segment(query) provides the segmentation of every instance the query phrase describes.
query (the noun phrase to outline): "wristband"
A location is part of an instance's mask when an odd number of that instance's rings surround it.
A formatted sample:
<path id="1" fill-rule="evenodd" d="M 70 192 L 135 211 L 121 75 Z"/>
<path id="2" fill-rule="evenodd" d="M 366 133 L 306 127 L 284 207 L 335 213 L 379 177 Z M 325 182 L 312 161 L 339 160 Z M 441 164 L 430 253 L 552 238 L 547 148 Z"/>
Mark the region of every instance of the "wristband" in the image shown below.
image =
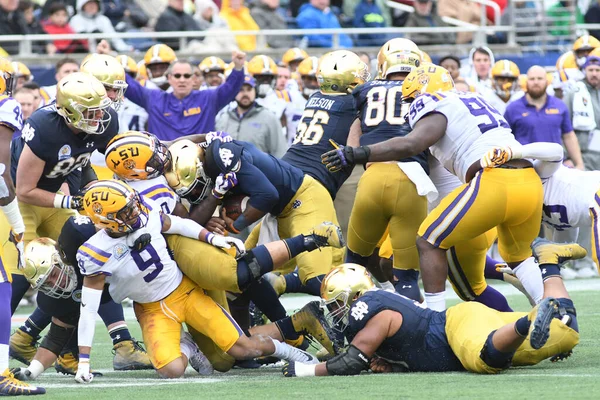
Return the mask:
<path id="1" fill-rule="evenodd" d="M 71 196 L 62 195 L 57 193 L 54 198 L 54 200 L 53 204 L 54 208 L 64 208 L 68 209 L 69 208 L 70 198 Z"/>
<path id="2" fill-rule="evenodd" d="M 357 164 L 364 164 L 368 162 L 371 151 L 371 149 L 367 146 L 361 146 L 357 148 L 354 148 L 353 154 L 354 158 L 354 163 Z"/>
<path id="3" fill-rule="evenodd" d="M 16 198 L 7 205 L 0 207 L 4 213 L 5 217 L 15 233 L 18 234 L 25 232 L 25 227 L 23 219 L 20 212 L 17 199 Z"/>
<path id="4" fill-rule="evenodd" d="M 316 365 L 318 364 L 306 364 L 298 362 L 296 362 L 294 368 L 295 366 L 295 373 L 297 377 L 311 377 L 316 375 Z"/>

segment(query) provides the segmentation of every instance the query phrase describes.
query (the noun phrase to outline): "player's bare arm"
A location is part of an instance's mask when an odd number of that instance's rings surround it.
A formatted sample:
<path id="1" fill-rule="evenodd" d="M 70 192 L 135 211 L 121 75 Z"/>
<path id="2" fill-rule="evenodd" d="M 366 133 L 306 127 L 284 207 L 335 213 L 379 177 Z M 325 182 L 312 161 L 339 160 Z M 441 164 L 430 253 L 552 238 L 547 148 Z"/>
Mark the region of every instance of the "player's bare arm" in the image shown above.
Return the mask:
<path id="1" fill-rule="evenodd" d="M 75 380 L 80 383 L 89 383 L 93 380 L 93 375 L 90 371 L 90 356 L 95 330 L 95 323 L 97 314 L 100 304 L 106 277 L 102 274 L 91 276 L 85 276 L 83 281 L 80 314 L 78 327 L 79 363 Z"/>
<path id="2" fill-rule="evenodd" d="M 17 178 L 16 193 L 19 201 L 36 206 L 50 208 L 54 208 L 54 200 L 57 194 L 41 189 L 37 188 L 38 182 L 42 175 L 45 166 L 45 162 L 34 154 L 26 143 L 19 159 L 19 164 L 17 168 Z"/>
<path id="3" fill-rule="evenodd" d="M 355 119 L 350 128 L 349 134 L 347 140 L 347 146 L 356 147 L 360 146 L 360 138 L 362 135 L 362 131 L 360 119 L 356 118 L 358 119 Z"/>

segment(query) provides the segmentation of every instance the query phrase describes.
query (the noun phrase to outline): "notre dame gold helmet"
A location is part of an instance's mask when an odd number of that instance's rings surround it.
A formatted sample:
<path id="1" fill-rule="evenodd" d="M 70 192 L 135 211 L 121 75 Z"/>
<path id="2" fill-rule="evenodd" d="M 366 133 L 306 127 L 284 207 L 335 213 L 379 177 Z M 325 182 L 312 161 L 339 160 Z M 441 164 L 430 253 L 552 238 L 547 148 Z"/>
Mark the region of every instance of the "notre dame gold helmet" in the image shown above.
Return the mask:
<path id="1" fill-rule="evenodd" d="M 420 65 L 422 61 L 422 54 L 417 45 L 409 39 L 400 38 L 396 38 L 390 40 L 382 46 L 377 56 L 378 64 L 378 79 L 387 79 L 388 74 L 397 73 L 409 73 Z"/>
<path id="2" fill-rule="evenodd" d="M 83 200 L 85 211 L 97 228 L 106 230 L 112 233 L 129 233 L 144 227 L 148 221 L 148 208 L 144 206 L 138 193 L 123 181 L 117 180 L 100 180 L 88 187 Z"/>
<path id="3" fill-rule="evenodd" d="M 424 63 L 421 67 L 414 69 L 405 79 L 402 86 L 402 95 L 403 99 L 414 99 L 419 95 L 425 93 L 434 93 L 440 91 L 447 91 L 454 88 L 454 83 L 450 74 L 445 68 L 428 63 Z"/>
<path id="4" fill-rule="evenodd" d="M 167 69 L 170 64 L 177 59 L 175 52 L 168 46 L 164 44 L 158 44 L 149 48 L 144 57 L 144 62 L 149 80 L 159 86 L 164 85 L 167 81 Z"/>
<path id="5" fill-rule="evenodd" d="M 49 238 L 36 238 L 29 243 L 25 249 L 25 266 L 22 273 L 31 285 L 33 289 L 38 290 L 50 297 L 55 298 L 68 298 L 77 286 L 78 281 L 76 273 L 73 267 L 64 262 L 55 241 Z"/>
<path id="6" fill-rule="evenodd" d="M 352 303 L 366 292 L 371 289 L 375 288 L 375 284 L 367 270 L 358 264 L 346 263 L 335 268 L 326 275 L 321 284 L 320 293 L 323 305 L 329 309 L 328 318 L 332 326 L 341 331 L 342 331 L 348 326 L 348 314 Z"/>
<path id="7" fill-rule="evenodd" d="M 107 167 L 120 178 L 126 181 L 145 180 L 156 178 L 164 173 L 164 171 L 170 168 L 171 160 L 171 156 L 166 146 L 155 136 L 146 132 L 128 131 L 117 135 L 108 143 L 105 153 L 105 159 Z"/>
<path id="8" fill-rule="evenodd" d="M 290 71 L 293 72 L 297 69 L 296 68 L 300 62 L 309 57 L 307 52 L 297 47 L 288 49 L 283 55 L 282 58 L 282 63 L 290 68 Z"/>
<path id="9" fill-rule="evenodd" d="M 370 76 L 367 65 L 360 59 L 360 57 L 351 51 L 345 50 L 337 50 L 326 54 L 321 57 L 316 75 L 319 83 L 321 93 L 336 95 L 337 94 L 349 94 L 357 86 L 369 80 Z"/>
<path id="10" fill-rule="evenodd" d="M 10 61 L 4 58 L 0 57 L 0 94 L 5 94 L 11 96 L 15 88 L 16 82 L 15 75 L 15 71 L 13 66 Z"/>
<path id="11" fill-rule="evenodd" d="M 126 73 L 132 77 L 132 78 L 136 78 L 137 75 L 139 70 L 138 65 L 133 58 L 130 57 L 126 55 L 119 55 L 115 58 L 121 65 Z"/>
<path id="12" fill-rule="evenodd" d="M 510 97 L 519 87 L 517 83 L 520 73 L 518 66 L 514 62 L 507 60 L 498 60 L 493 66 L 491 70 L 492 81 L 492 85 L 497 95 L 505 101 L 509 99 Z"/>
<path id="13" fill-rule="evenodd" d="M 207 196 L 211 189 L 211 180 L 206 174 L 204 169 L 205 155 L 205 148 L 187 140 L 180 140 L 173 143 L 169 148 L 172 158 L 171 169 L 166 171 L 164 175 L 169 185 L 179 196 L 188 200 L 193 204 L 199 203 Z"/>
<path id="14" fill-rule="evenodd" d="M 108 127 L 111 120 L 111 115 L 109 110 L 113 102 L 108 98 L 104 85 L 100 81 L 90 74 L 82 72 L 78 72 L 69 75 L 60 80 L 57 85 L 56 106 L 59 115 L 63 117 L 67 123 L 77 129 L 90 134 L 101 134 L 105 132 Z"/>
<path id="15" fill-rule="evenodd" d="M 88 73 L 92 75 L 102 83 L 107 91 L 107 95 L 112 99 L 115 110 L 118 110 L 122 104 L 124 99 L 124 93 L 128 86 L 126 82 L 125 73 L 125 69 L 117 59 L 111 56 L 102 54 L 95 54 L 82 63 L 80 67 L 80 72 Z"/>

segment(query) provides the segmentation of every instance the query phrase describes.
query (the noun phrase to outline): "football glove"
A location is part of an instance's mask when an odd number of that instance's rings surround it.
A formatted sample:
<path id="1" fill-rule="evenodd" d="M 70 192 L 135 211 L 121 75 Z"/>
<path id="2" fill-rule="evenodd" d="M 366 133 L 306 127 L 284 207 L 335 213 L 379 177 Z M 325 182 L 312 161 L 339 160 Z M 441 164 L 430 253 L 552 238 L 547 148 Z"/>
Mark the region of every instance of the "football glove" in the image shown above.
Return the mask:
<path id="1" fill-rule="evenodd" d="M 77 371 L 75 378 L 76 382 L 81 383 L 89 383 L 93 381 L 94 375 L 90 371 L 90 365 L 89 360 L 80 358 Z"/>
<path id="2" fill-rule="evenodd" d="M 505 147 L 503 148 L 496 148 L 489 151 L 480 159 L 480 164 L 482 168 L 493 168 L 498 167 L 512 160 L 521 158 L 521 155 L 514 150 L 510 147 Z"/>
<path id="3" fill-rule="evenodd" d="M 226 249 L 230 249 L 233 244 L 241 253 L 245 252 L 245 247 L 243 241 L 234 237 L 217 235 L 212 233 L 209 233 L 206 238 L 206 242 L 216 247 Z"/>
<path id="4" fill-rule="evenodd" d="M 217 131 L 215 132 L 211 132 L 207 133 L 205 138 L 207 145 L 209 145 L 215 140 L 219 140 L 226 143 L 231 141 L 232 143 L 233 139 L 228 133 L 222 131 Z"/>
<path id="5" fill-rule="evenodd" d="M 13 243 L 17 249 L 18 255 L 18 269 L 22 269 L 25 267 L 24 240 L 24 233 L 17 233 L 11 229 L 9 236 L 9 241 Z"/>
<path id="6" fill-rule="evenodd" d="M 56 194 L 54 200 L 54 208 L 58 208 L 78 210 L 79 211 L 83 210 L 83 196 L 71 196 Z"/>
<path id="7" fill-rule="evenodd" d="M 238 181 L 235 172 L 229 172 L 225 174 L 222 173 L 216 178 L 215 182 L 214 187 L 211 192 L 214 197 L 219 200 L 222 200 L 226 193 L 230 190 L 237 185 Z"/>
<path id="8" fill-rule="evenodd" d="M 327 169 L 332 172 L 336 172 L 347 168 L 351 168 L 356 164 L 364 164 L 369 160 L 370 150 L 367 146 L 355 147 L 357 148 L 341 145 L 330 139 L 330 143 L 333 145 L 334 149 L 321 155 L 321 162 L 326 165 Z"/>

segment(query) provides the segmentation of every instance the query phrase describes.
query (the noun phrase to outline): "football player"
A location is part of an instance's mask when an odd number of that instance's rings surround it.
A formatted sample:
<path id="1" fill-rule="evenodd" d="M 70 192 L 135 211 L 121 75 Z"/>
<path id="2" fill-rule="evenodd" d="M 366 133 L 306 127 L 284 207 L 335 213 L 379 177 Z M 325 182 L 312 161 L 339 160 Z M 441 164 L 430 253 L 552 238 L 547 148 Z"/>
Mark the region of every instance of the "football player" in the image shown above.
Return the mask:
<path id="1" fill-rule="evenodd" d="M 560 359 L 567 357 L 579 341 L 576 311 L 560 277 L 559 262 L 584 257 L 587 251 L 576 244 L 557 245 L 541 239 L 532 244 L 533 253 L 544 276 L 545 299 L 528 313 L 522 312 L 502 313 L 475 302 L 462 303 L 440 312 L 426 308 L 421 304 L 398 294 L 377 289 L 365 268 L 354 264 L 345 264 L 332 270 L 326 277 L 321 288 L 322 303 L 331 310 L 329 316 L 335 326 L 342 330 L 350 343 L 348 350 L 324 363 L 309 365 L 293 362 L 283 368 L 284 376 L 356 375 L 369 368 L 375 372 L 435 372 L 466 371 L 484 374 L 497 373 L 511 366 L 534 365 L 547 358 Z"/>
<path id="2" fill-rule="evenodd" d="M 348 249 L 345 261 L 366 266 L 370 257 L 389 231 L 393 252 L 394 273 L 398 279 L 396 286 L 401 293 L 416 300 L 420 297 L 417 284 L 419 263 L 415 240 L 419 225 L 427 215 L 427 200 L 421 187 L 429 182 L 427 158 L 424 151 L 408 157 L 401 157 L 390 163 L 368 163 L 364 174 L 360 179 L 355 200 L 350 217 L 348 231 Z M 359 116 L 348 139 L 348 145 L 360 144 L 364 146 L 381 142 L 394 137 L 407 135 L 411 129 L 405 118 L 408 105 L 401 103 L 402 84 L 406 76 L 421 64 L 421 54 L 417 46 L 409 39 L 392 39 L 382 46 L 378 55 L 378 69 L 379 79 L 368 82 L 356 88 L 353 93 L 355 105 Z M 388 280 L 379 275 L 378 280 Z"/>
<path id="3" fill-rule="evenodd" d="M 119 129 L 120 133 L 125 131 L 134 130 L 138 131 L 146 128 L 148 117 L 146 110 L 124 97 L 122 106 L 118 113 L 119 117 Z M 126 74 L 133 78 L 137 76 L 139 69 L 136 63 L 131 57 L 124 55 L 120 55 L 115 58 L 122 65 Z"/>
<path id="4" fill-rule="evenodd" d="M 213 340 L 221 350 L 238 359 L 245 359 L 269 355 L 297 361 L 314 362 L 315 358 L 307 353 L 283 343 L 260 335 L 249 337 L 245 336 L 226 311 L 221 308 L 194 283 L 182 274 L 167 250 L 167 245 L 162 233 L 183 235 L 222 248 L 229 248 L 236 240 L 213 234 L 193 221 L 161 213 L 159 205 L 151 200 L 141 198 L 137 192 L 120 180 L 97 181 L 89 187 L 84 196 L 84 208 L 96 226 L 102 229 L 79 248 L 77 255 L 78 265 L 84 277 L 78 331 L 80 361 L 75 381 L 88 384 L 93 378 L 90 369 L 89 358 L 95 330 L 95 319 L 105 283 L 109 283 L 110 296 L 118 303 L 129 297 L 135 302 L 135 310 L 151 360 L 160 375 L 169 378 L 182 377 L 189 360 L 202 373 L 210 373 L 212 367 L 188 335 L 181 335 L 181 326 L 184 322 Z M 290 249 L 283 243 L 279 243 L 272 256 L 287 256 Z"/>
<path id="5" fill-rule="evenodd" d="M 283 55 L 282 58 L 282 63 L 288 67 L 292 73 L 296 71 L 300 63 L 305 59 L 309 57 L 308 53 L 304 50 L 297 47 L 288 49 Z"/>
<path id="6" fill-rule="evenodd" d="M 204 83 L 201 88 L 208 89 L 220 86 L 225 80 L 225 75 L 224 75 L 226 66 L 225 62 L 221 58 L 212 56 L 204 58 L 199 65 L 200 70 L 203 75 L 205 84 Z"/>
<path id="7" fill-rule="evenodd" d="M 242 292 L 263 310 L 269 319 L 277 322 L 283 337 L 290 344 L 302 343 L 301 335 L 307 333 L 318 339 L 325 336 L 313 329 L 311 324 L 295 322 L 295 330 L 291 330 L 285 311 L 275 298 L 270 300 L 265 286 L 267 282 L 256 281 L 263 273 L 279 266 L 271 263 L 266 255 L 269 247 L 259 246 L 238 260 L 228 253 L 201 242 L 177 235 L 168 235 L 167 241 L 181 270 L 191 279 L 206 291 L 208 295 L 227 310 L 227 303 L 223 291 L 238 294 Z M 164 167 L 171 168 L 171 154 L 163 144 L 154 136 L 144 132 L 129 132 L 116 136 L 108 145 L 106 155 L 107 163 L 115 174 L 144 196 L 158 203 L 164 213 L 185 217 L 189 216 L 186 209 L 178 202 L 178 197 L 171 189 L 162 175 Z M 304 245 L 306 252 L 324 246 L 341 247 L 342 241 L 340 231 L 327 223 L 314 230 L 317 239 L 313 240 L 311 235 L 307 235 Z M 179 184 L 178 189 L 187 188 L 195 184 L 196 172 L 203 167 L 191 156 L 192 163 L 185 163 L 182 159 L 182 151 L 175 151 L 175 156 L 178 160 L 179 177 L 186 176 Z M 221 197 L 226 193 L 226 188 L 218 183 L 211 191 L 211 195 Z M 206 135 L 205 140 L 209 143 L 213 141 L 218 133 L 214 132 Z M 308 308 L 301 315 L 311 315 L 315 310 Z M 329 351 L 333 352 L 333 345 L 325 344 Z M 198 146 L 187 148 L 197 152 Z M 330 240 L 324 237 L 331 234 Z M 197 257 L 200 252 L 203 256 Z"/>
<path id="8" fill-rule="evenodd" d="M 38 290 L 37 301 L 38 307 L 53 318 L 49 330 L 26 368 L 13 369 L 14 375 L 24 380 L 33 380 L 56 361 L 58 365 L 57 371 L 74 375 L 77 370 L 78 349 L 76 327 L 79 319 L 81 294 L 83 279 L 78 268 L 72 267 L 77 265 L 76 254 L 80 246 L 97 232 L 90 218 L 83 216 L 69 218 L 63 227 L 57 242 L 47 238 L 36 238 L 28 244 L 25 253 L 26 263 L 24 274 L 34 289 Z M 128 330 L 120 329 L 116 335 L 120 336 L 113 345 L 115 352 L 113 363 L 115 370 L 127 370 L 154 369 L 147 354 L 139 344 L 132 339 Z M 100 314 L 104 317 L 103 309 L 119 307 L 109 296 L 105 296 L 100 307 Z M 68 363 L 60 360 L 66 352 L 75 361 Z M 125 322 L 121 320 L 119 325 L 126 327 Z M 65 372 L 65 364 L 70 368 Z M 121 319 L 124 315 L 121 308 Z M 59 370 L 58 366 L 64 367 Z"/>
<path id="9" fill-rule="evenodd" d="M 15 86 L 15 71 L 8 60 L 0 57 L 0 189 L 0 208 L 5 219 L 1 223 L 7 227 L 4 233 L 8 233 L 13 246 L 16 245 L 19 253 L 24 252 L 24 234 L 26 227 L 21 214 L 15 194 L 15 190 L 10 172 L 10 145 L 14 132 L 22 129 L 23 123 L 20 105 L 17 101 L 10 97 Z M 9 349 L 9 341 L 12 313 L 10 307 L 12 292 L 12 275 L 9 269 L 15 265 L 7 264 L 0 247 L 0 395 L 41 394 L 45 393 L 44 389 L 31 386 L 14 378 L 8 369 Z M 19 265 L 24 265 L 19 254 Z"/>
<path id="10" fill-rule="evenodd" d="M 260 229 L 275 229 L 281 239 L 287 239 L 303 233 L 324 222 L 336 220 L 335 209 L 319 203 L 319 199 L 326 199 L 330 197 L 327 189 L 300 169 L 260 151 L 253 145 L 248 142 L 215 140 L 208 146 L 199 146 L 188 140 L 179 140 L 169 147 L 173 158 L 173 169 L 165 175 L 170 186 L 182 197 L 197 205 L 190 212 L 191 218 L 200 223 L 208 221 L 222 200 L 217 197 L 208 195 L 212 184 L 220 176 L 235 173 L 237 184 L 227 191 L 231 194 L 243 194 L 250 197 L 243 213 L 234 222 L 221 208 L 228 232 L 238 233 L 269 213 L 270 223 L 262 227 L 264 223 L 256 226 L 245 244 L 249 250 L 257 246 Z M 331 248 L 324 248 L 317 252 L 304 253 L 296 257 L 300 280 L 308 293 L 318 294 L 322 277 L 332 268 L 333 252 Z"/>
<path id="11" fill-rule="evenodd" d="M 338 143 L 346 143 L 350 128 L 356 117 L 353 99 L 351 93 L 354 88 L 369 80 L 368 68 L 355 53 L 345 50 L 339 50 L 325 54 L 322 58 L 316 75 L 319 80 L 320 90 L 311 96 L 303 113 L 293 143 L 282 159 L 317 180 L 328 192 L 329 196 L 318 200 L 320 207 L 334 209 L 333 201 L 339 189 L 349 176 L 350 170 L 339 173 L 330 173 L 319 161 L 321 153 L 330 147 L 329 141 L 333 140 Z M 266 275 L 278 294 L 302 291 L 301 283 L 298 274 L 275 275 L 271 273 Z M 342 254 L 338 254 L 333 265 L 341 263 Z"/>
<path id="12" fill-rule="evenodd" d="M 15 91 L 19 90 L 25 83 L 33 81 L 34 76 L 32 74 L 29 68 L 25 64 L 21 62 L 16 61 L 12 62 L 13 68 L 16 73 L 16 86 Z"/>
<path id="13" fill-rule="evenodd" d="M 169 46 L 162 44 L 156 44 L 149 48 L 145 54 L 144 59 L 144 64 L 148 79 L 141 82 L 142 86 L 152 89 L 158 88 L 162 90 L 167 90 L 170 86 L 167 79 L 167 71 L 170 64 L 178 59 L 175 53 Z"/>
<path id="14" fill-rule="evenodd" d="M 279 98 L 274 90 L 275 86 L 278 68 L 274 61 L 271 57 L 264 55 L 257 55 L 248 62 L 247 69 L 247 73 L 251 75 L 255 78 L 257 84 L 256 89 L 256 102 L 267 108 L 273 112 L 281 122 L 282 127 L 285 127 L 287 123 L 285 111 L 288 105 L 284 100 Z"/>
<path id="15" fill-rule="evenodd" d="M 317 72 L 319 65 L 319 58 L 312 56 L 314 57 L 309 57 L 302 61 L 299 65 L 297 71 L 299 73 L 302 83 L 302 89 L 301 91 L 304 98 L 308 100 L 308 98 L 319 90 L 319 83 L 317 77 Z"/>
<path id="16" fill-rule="evenodd" d="M 450 74 L 442 67 L 426 64 L 410 73 L 402 85 L 402 97 L 410 102 L 409 123 L 414 129 L 408 136 L 394 138 L 374 145 L 350 149 L 345 147 L 331 151 L 322 157 L 332 171 L 358 163 L 392 160 L 413 155 L 429 149 L 445 168 L 458 177 L 464 184 L 445 197 L 423 222 L 419 229 L 417 242 L 427 305 L 434 310 L 445 310 L 445 283 L 448 267 L 445 251 L 456 244 L 472 239 L 494 228 L 498 228 L 499 250 L 502 257 L 515 272 L 526 271 L 538 292 L 542 292 L 541 277 L 536 269 L 529 245 L 538 235 L 542 211 L 543 190 L 540 179 L 528 160 L 511 160 L 500 168 L 482 168 L 480 160 L 488 151 L 498 147 L 508 146 L 517 148 L 521 146 L 515 139 L 506 120 L 478 94 L 451 91 L 454 85 Z M 535 299 L 536 294 L 528 290 Z"/>

